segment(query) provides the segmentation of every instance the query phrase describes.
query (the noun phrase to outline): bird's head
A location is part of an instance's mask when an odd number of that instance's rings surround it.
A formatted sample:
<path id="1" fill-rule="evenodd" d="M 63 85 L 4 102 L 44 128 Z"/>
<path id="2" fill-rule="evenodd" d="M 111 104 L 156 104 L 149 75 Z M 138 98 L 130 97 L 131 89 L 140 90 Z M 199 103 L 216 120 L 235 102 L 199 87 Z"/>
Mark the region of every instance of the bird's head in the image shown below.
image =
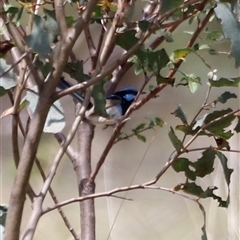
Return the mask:
<path id="1" fill-rule="evenodd" d="M 126 112 L 135 99 L 138 93 L 138 91 L 136 88 L 132 87 L 127 87 L 122 89 L 106 97 L 107 104 L 109 105 L 108 101 L 112 102 L 117 103 L 121 106 L 122 110 L 122 115 L 125 115 Z"/>

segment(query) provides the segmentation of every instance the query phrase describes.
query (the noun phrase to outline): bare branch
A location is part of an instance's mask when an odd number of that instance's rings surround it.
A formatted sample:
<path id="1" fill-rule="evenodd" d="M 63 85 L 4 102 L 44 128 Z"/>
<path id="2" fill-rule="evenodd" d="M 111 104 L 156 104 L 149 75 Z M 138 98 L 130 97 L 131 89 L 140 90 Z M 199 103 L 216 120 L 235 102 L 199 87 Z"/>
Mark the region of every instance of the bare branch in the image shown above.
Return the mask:
<path id="1" fill-rule="evenodd" d="M 41 210 L 39 213 L 39 208 L 41 208 L 46 195 L 50 187 L 50 185 L 56 173 L 57 168 L 64 153 L 68 146 L 71 142 L 73 138 L 82 119 L 82 115 L 78 115 L 75 120 L 69 133 L 65 143 L 64 144 L 60 149 L 57 154 L 54 160 L 49 173 L 47 176 L 40 194 L 39 195 L 34 202 L 32 215 L 26 227 L 23 237 L 24 240 L 31 240 L 33 237 L 38 222 L 41 215 Z"/>
<path id="2" fill-rule="evenodd" d="M 55 9 L 56 17 L 60 33 L 61 37 L 61 39 L 62 41 L 65 37 L 68 31 L 68 28 L 66 22 L 64 8 L 63 0 L 54 0 Z"/>

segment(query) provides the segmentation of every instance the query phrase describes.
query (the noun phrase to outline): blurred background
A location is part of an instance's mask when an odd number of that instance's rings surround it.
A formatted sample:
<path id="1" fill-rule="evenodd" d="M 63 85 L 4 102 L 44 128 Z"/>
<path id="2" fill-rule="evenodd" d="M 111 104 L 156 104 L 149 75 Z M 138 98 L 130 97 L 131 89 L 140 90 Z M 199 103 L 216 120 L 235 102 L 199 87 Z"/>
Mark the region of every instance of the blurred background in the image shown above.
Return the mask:
<path id="1" fill-rule="evenodd" d="M 205 99 L 207 87 L 207 75 L 209 71 L 197 57 L 190 55 L 180 69 L 185 72 L 192 73 L 201 77 L 202 84 L 194 95 L 186 88 L 169 86 L 162 91 L 157 98 L 153 99 L 139 110 L 133 113 L 130 120 L 125 125 L 123 131 L 129 133 L 134 127 L 150 118 L 159 117 L 166 123 L 163 128 L 156 128 L 143 134 L 147 137 L 147 142 L 143 143 L 135 138 L 117 143 L 112 149 L 96 180 L 96 192 L 108 191 L 114 188 L 143 183 L 152 180 L 165 165 L 174 149 L 167 135 L 170 126 L 175 126 L 181 122 L 170 113 L 181 105 L 190 121 L 193 118 Z M 111 197 L 105 198 L 99 198 L 95 200 L 96 212 L 96 227 L 97 239 L 121 240 L 125 239 L 134 240 L 173 240 L 177 239 L 184 240 L 201 239 L 201 228 L 203 224 L 203 217 L 197 204 L 180 196 L 158 190 L 137 190 L 115 195 L 131 200 Z M 218 203 L 209 198 L 199 201 L 205 206 L 207 222 L 207 234 L 210 240 L 238 240 L 240 235 L 240 219 L 239 215 L 240 195 L 239 188 L 240 178 L 239 172 L 240 168 L 239 153 L 225 153 L 229 160 L 229 167 L 234 169 L 231 179 L 231 202 L 228 209 L 218 207 Z M 1 203 L 7 204 L 9 199 L 16 170 L 13 162 L 11 142 L 11 117 L 0 119 L 1 144 L 0 142 Z M 71 163 L 68 158 L 64 156 L 52 185 L 59 202 L 78 196 L 75 172 Z M 43 216 L 40 221 L 34 239 L 39 240 L 45 240 L 56 239 L 60 240 L 73 239 L 56 210 Z M 217 77 L 240 77 L 239 69 L 234 69 L 234 61 L 225 54 L 212 56 L 207 53 L 202 52 L 202 56 L 213 69 L 218 69 Z M 53 135 L 43 134 L 40 146 L 37 154 L 47 174 L 59 147 Z M 216 158 L 214 173 L 197 182 L 205 189 L 209 186 L 219 186 L 215 193 L 226 199 L 227 189 L 221 165 Z M 105 130 L 97 126 L 93 143 L 92 154 L 92 164 L 94 168 L 112 133 L 112 127 Z M 183 32 L 194 30 L 196 26 L 184 24 L 173 34 L 174 42 L 161 45 L 169 55 L 175 50 L 186 46 L 190 35 Z M 176 174 L 171 168 L 159 179 L 158 186 L 172 188 L 178 184 L 184 182 L 185 178 L 183 174 Z M 65 113 L 67 124 L 63 133 L 68 133 L 74 119 L 74 104 L 71 98 L 67 96 L 61 100 Z M 63 207 L 64 211 L 75 230 L 79 233 L 79 206 L 77 202 Z M 131 69 L 124 77 L 120 87 L 130 85 L 140 87 L 144 80 L 142 75 L 136 77 Z M 88 59 L 88 53 L 83 36 L 80 37 L 74 49 L 77 57 L 84 61 Z M 201 137 L 192 144 L 191 148 L 212 146 L 216 145 L 213 139 Z M 37 193 L 41 188 L 42 181 L 36 168 L 34 168 L 31 180 L 31 184 Z M 31 211 L 31 203 L 27 197 L 22 228 L 24 229 Z M 11 106 L 7 97 L 0 98 L 0 113 Z M 210 100 L 214 100 L 227 89 L 212 89 Z M 230 144 L 231 149 L 239 150 L 239 136 L 235 135 Z M 235 99 L 228 102 L 228 106 L 234 109 L 239 108 L 239 99 Z M 185 155 L 193 161 L 201 156 L 200 152 Z M 96 42 L 100 29 L 96 26 L 91 26 L 92 33 L 96 34 Z M 48 195 L 43 206 L 54 206 L 51 199 Z M 228 51 L 230 46 L 227 43 L 218 47 L 222 51 Z M 112 53 L 111 61 L 119 58 L 119 51 Z M 207 26 L 211 29 L 218 28 L 218 24 L 214 22 Z M 86 74 L 90 68 L 89 60 L 84 65 Z M 239 88 L 226 90 L 233 92 L 239 96 Z M 26 120 L 26 113 L 22 112 L 21 117 Z M 225 109 L 228 107 L 220 104 L 219 109 Z M 177 73 L 176 79 L 183 77 Z M 76 147 L 76 139 L 71 145 Z M 167 69 L 162 72 L 163 76 L 167 73 Z M 139 16 L 137 11 L 135 18 Z M 155 84 L 154 80 L 149 84 Z"/>

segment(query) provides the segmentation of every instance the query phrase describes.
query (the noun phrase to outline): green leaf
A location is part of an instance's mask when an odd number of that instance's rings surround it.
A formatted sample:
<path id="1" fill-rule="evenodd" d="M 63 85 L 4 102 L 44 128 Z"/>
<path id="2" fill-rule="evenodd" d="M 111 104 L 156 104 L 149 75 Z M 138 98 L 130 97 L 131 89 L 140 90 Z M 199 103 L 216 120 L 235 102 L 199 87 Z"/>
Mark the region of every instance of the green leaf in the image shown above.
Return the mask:
<path id="1" fill-rule="evenodd" d="M 209 79 L 209 81 L 212 87 L 238 87 L 238 85 L 240 81 L 240 77 L 236 78 L 221 78 L 218 80 L 213 80 Z"/>
<path id="2" fill-rule="evenodd" d="M 106 111 L 106 101 L 105 97 L 104 84 L 106 83 L 106 79 L 102 79 L 104 80 L 98 82 L 95 84 L 94 85 L 92 93 L 92 96 L 94 100 L 94 113 L 96 113 L 100 115 L 101 116 L 107 117 L 108 115 Z"/>
<path id="3" fill-rule="evenodd" d="M 100 21 L 98 20 L 103 18 L 103 14 L 102 7 L 97 5 L 94 9 L 93 16 L 93 18 L 97 18 L 97 21 Z"/>
<path id="4" fill-rule="evenodd" d="M 138 24 L 138 25 L 141 30 L 141 31 L 146 32 L 149 28 L 150 24 L 149 21 L 143 20 L 144 21 L 140 21 Z"/>
<path id="5" fill-rule="evenodd" d="M 216 155 L 217 155 L 221 163 L 223 170 L 225 179 L 228 189 L 228 193 L 227 200 L 222 202 L 221 201 L 221 206 L 224 207 L 228 207 L 228 206 L 230 202 L 230 184 L 231 174 L 233 173 L 233 169 L 228 168 L 227 161 L 228 163 L 228 160 L 224 154 L 218 151 L 216 151 Z"/>
<path id="6" fill-rule="evenodd" d="M 166 53 L 165 49 L 161 49 L 156 51 L 152 51 L 151 49 L 146 49 L 140 48 L 136 53 L 137 58 L 138 56 L 138 61 L 135 63 L 140 65 L 142 69 L 146 70 L 144 71 L 152 72 L 155 76 L 159 77 L 160 75 L 160 70 L 166 66 L 168 64 L 169 60 L 168 54 Z"/>
<path id="7" fill-rule="evenodd" d="M 213 149 L 209 148 L 202 153 L 202 157 L 192 164 L 192 168 L 193 166 L 195 168 L 195 172 L 194 172 L 196 176 L 201 177 L 201 178 L 213 172 L 214 170 L 213 166 L 215 157 L 215 151 Z"/>
<path id="8" fill-rule="evenodd" d="M 6 214 L 7 216 L 8 205 L 0 205 L 0 226 L 1 224 L 4 228 L 6 221 Z M 0 235 L 1 237 L 1 233 Z"/>
<path id="9" fill-rule="evenodd" d="M 139 140 L 145 143 L 146 141 L 146 137 L 140 134 L 137 134 L 136 136 L 138 140 Z"/>
<path id="10" fill-rule="evenodd" d="M 186 177 L 193 181 L 197 180 L 196 179 L 196 176 L 194 172 L 192 171 L 190 167 L 193 164 L 186 158 L 177 158 L 173 163 L 172 165 L 173 169 L 177 172 L 184 172 Z"/>
<path id="11" fill-rule="evenodd" d="M 73 26 L 73 24 L 77 21 L 75 20 L 74 20 L 73 16 L 66 16 L 65 19 L 66 19 L 66 23 L 69 28 Z"/>
<path id="12" fill-rule="evenodd" d="M 0 97 L 5 95 L 7 92 L 4 88 L 0 86 Z"/>
<path id="13" fill-rule="evenodd" d="M 5 4 L 3 5 L 4 11 L 4 13 L 8 13 L 14 15 L 18 13 L 19 9 L 17 7 L 13 7 L 13 6 L 9 4 Z"/>
<path id="14" fill-rule="evenodd" d="M 232 112 L 232 109 L 228 108 L 229 109 L 219 111 L 215 111 L 209 114 L 205 114 L 205 115 L 197 119 L 192 129 L 194 131 L 201 128 L 204 127 L 204 131 L 209 134 L 210 132 L 210 135 L 220 137 L 224 139 L 229 139 L 233 134 L 230 129 L 227 133 L 224 129 L 228 127 L 232 124 L 232 122 L 236 117 L 235 115 L 231 115 L 227 117 L 224 116 Z M 207 127 L 205 127 L 204 126 L 216 119 L 220 119 L 218 121 L 214 122 Z"/>
<path id="15" fill-rule="evenodd" d="M 136 131 L 136 133 L 144 129 L 146 125 L 147 124 L 143 123 L 139 125 L 134 129 L 133 129 L 135 133 Z"/>
<path id="16" fill-rule="evenodd" d="M 231 93 L 227 91 L 225 92 L 220 96 L 219 96 L 217 100 L 218 100 L 218 102 L 222 103 L 226 103 L 229 99 L 236 98 L 237 98 L 237 95 L 233 93 Z"/>
<path id="17" fill-rule="evenodd" d="M 191 93 L 195 93 L 197 89 L 199 84 L 201 84 L 201 78 L 197 76 L 196 76 L 193 74 L 186 74 L 182 72 L 181 72 L 184 76 L 180 81 L 180 83 L 176 84 L 176 88 L 177 86 L 186 85 L 189 87 Z"/>
<path id="18" fill-rule="evenodd" d="M 199 202 L 198 205 L 203 215 L 204 221 L 203 227 L 201 228 L 203 235 L 202 234 L 201 240 L 207 240 L 208 238 L 207 239 L 206 226 L 206 213 L 204 208 Z"/>
<path id="19" fill-rule="evenodd" d="M 184 125 L 188 125 L 187 120 L 187 118 L 184 112 L 183 111 L 181 106 L 179 105 L 177 109 L 172 112 L 173 115 L 177 117 L 182 121 Z"/>
<path id="20" fill-rule="evenodd" d="M 240 43 L 240 37 L 239 39 L 240 33 L 240 24 L 238 20 L 237 19 L 235 14 L 227 4 L 218 2 L 216 8 L 214 8 L 215 13 L 218 19 L 221 19 L 222 28 L 225 38 L 229 38 L 231 42 L 231 47 L 230 56 L 232 56 L 235 60 L 235 66 L 237 69 L 240 65 L 240 47 L 239 49 Z"/>
<path id="21" fill-rule="evenodd" d="M 200 127 L 197 127 L 193 130 L 190 126 L 182 125 L 177 125 L 175 129 L 180 131 L 186 134 L 186 135 L 190 135 L 192 136 L 196 134 L 200 129 Z M 200 136 L 207 136 L 209 137 L 213 135 L 203 131 L 199 131 L 201 132 L 197 134 Z"/>
<path id="22" fill-rule="evenodd" d="M 227 140 L 224 139 L 220 137 L 215 137 L 214 135 L 214 138 L 217 144 L 218 149 L 220 149 L 227 148 L 225 149 L 230 150 L 230 146 Z"/>
<path id="23" fill-rule="evenodd" d="M 224 154 L 222 152 L 216 151 L 216 155 L 217 155 L 222 165 L 224 172 L 225 179 L 228 186 L 229 188 L 231 175 L 233 173 L 233 169 L 229 169 L 227 164 L 228 160 Z"/>
<path id="24" fill-rule="evenodd" d="M 187 182 L 183 184 L 180 184 L 174 187 L 174 189 L 181 190 L 189 194 L 194 195 L 199 197 L 204 194 L 204 192 L 201 187 L 197 185 L 193 182 Z"/>
<path id="25" fill-rule="evenodd" d="M 237 124 L 235 128 L 234 129 L 238 134 L 240 131 L 240 116 L 237 116 L 238 123 Z"/>
<path id="26" fill-rule="evenodd" d="M 152 128 L 156 126 L 163 127 L 165 123 L 164 122 L 163 120 L 158 117 L 154 117 L 156 118 L 150 120 L 149 127 Z"/>
<path id="27" fill-rule="evenodd" d="M 79 61 L 75 62 L 68 62 L 65 67 L 64 70 L 64 72 L 68 73 L 71 77 L 75 79 L 80 83 L 90 79 L 90 76 L 84 73 L 83 70 L 83 61 Z"/>
<path id="28" fill-rule="evenodd" d="M 33 26 L 31 34 L 26 37 L 26 42 L 29 48 L 31 48 L 31 49 L 39 54 L 39 57 L 44 63 L 46 58 L 52 55 L 52 52 L 51 45 L 53 42 L 54 38 L 54 34 L 52 33 L 46 32 L 44 29 L 45 22 L 42 18 L 37 15 L 34 15 L 33 13 Z"/>
<path id="29" fill-rule="evenodd" d="M 230 130 L 226 132 L 225 131 L 224 129 L 228 127 L 232 124 L 232 121 L 237 117 L 233 115 L 231 115 L 227 117 L 223 117 L 227 114 L 231 113 L 232 111 L 233 110 L 229 108 L 225 110 L 215 111 L 207 115 L 205 119 L 204 123 L 207 124 L 216 119 L 220 119 L 220 120 L 213 123 L 208 127 L 206 129 L 216 136 L 223 137 L 221 138 L 228 139 L 233 135 Z"/>
<path id="30" fill-rule="evenodd" d="M 117 34 L 116 40 L 116 44 L 126 50 L 128 50 L 132 48 L 137 42 L 138 44 L 139 39 L 135 37 L 136 31 L 134 30 L 129 30 L 131 31 L 127 31 L 118 35 Z"/>
<path id="31" fill-rule="evenodd" d="M 219 202 L 219 206 L 224 207 L 226 207 L 226 201 L 223 201 L 222 198 L 214 194 L 213 191 L 217 190 L 219 188 L 215 187 L 208 187 L 205 191 L 199 186 L 194 182 L 185 182 L 187 183 L 177 185 L 177 186 L 173 188 L 178 191 L 178 190 L 182 190 L 187 193 L 193 195 L 194 195 L 200 198 L 206 198 L 210 197 Z"/>
<path id="32" fill-rule="evenodd" d="M 38 68 L 39 69 L 40 69 L 42 73 L 44 78 L 46 78 L 49 73 L 53 70 L 53 68 L 52 64 L 48 62 L 42 63 L 41 61 L 37 61 L 36 64 L 36 65 Z"/>
<path id="33" fill-rule="evenodd" d="M 14 70 L 11 70 L 9 71 L 1 77 L 0 81 L 0 96 L 4 95 L 7 91 L 5 90 L 8 90 L 16 86 L 17 84 L 17 75 L 12 71 Z M 0 72 L 1 74 L 5 72 L 8 68 L 9 70 L 10 65 L 7 64 L 5 60 L 5 59 L 0 58 Z M 1 90 L 1 88 L 2 88 L 4 89 Z"/>
<path id="34" fill-rule="evenodd" d="M 201 84 L 201 78 L 196 76 L 192 74 L 190 74 L 187 79 L 188 85 L 189 88 L 191 93 L 195 93 L 197 89 L 199 84 Z"/>
<path id="35" fill-rule="evenodd" d="M 42 130 L 46 133 L 57 133 L 61 131 L 62 131 L 65 126 L 65 123 L 63 110 L 61 106 L 60 101 L 55 101 L 53 105 L 51 107 L 48 113 L 44 127 L 44 130 Z M 38 98 L 39 100 L 38 94 L 37 87 L 35 86 L 29 89 L 28 90 L 26 95 L 22 100 L 22 102 L 27 101 L 29 102 L 28 109 L 31 113 L 34 113 L 37 105 L 38 103 Z"/>
<path id="36" fill-rule="evenodd" d="M 156 76 L 156 80 L 157 84 L 166 83 L 172 86 L 174 85 L 175 78 L 174 80 L 174 78 L 170 78 L 164 77 L 160 75 L 158 76 Z"/>
<path id="37" fill-rule="evenodd" d="M 174 132 L 173 128 L 171 127 L 169 132 L 168 135 L 171 141 L 171 142 L 178 153 L 181 149 L 183 149 L 183 145 L 182 143 L 177 137 Z"/>
<path id="38" fill-rule="evenodd" d="M 178 7 L 182 4 L 182 0 L 170 0 L 166 1 L 162 1 L 161 4 L 161 14 L 165 13 Z M 172 17 L 175 16 L 175 17 L 180 16 L 181 12 L 181 10 L 179 10 L 175 12 L 172 16 Z"/>
<path id="39" fill-rule="evenodd" d="M 181 48 L 183 49 L 178 49 L 174 51 L 170 58 L 173 62 L 175 62 L 179 60 L 184 60 L 188 54 L 192 53 L 193 51 L 194 53 L 194 50 L 190 48 Z"/>
<path id="40" fill-rule="evenodd" d="M 217 41 L 218 42 L 222 40 L 223 40 L 224 37 L 223 36 L 222 32 L 219 30 L 211 30 L 210 32 L 208 28 L 204 33 L 206 33 L 206 35 L 205 39 L 208 40 L 215 42 Z"/>

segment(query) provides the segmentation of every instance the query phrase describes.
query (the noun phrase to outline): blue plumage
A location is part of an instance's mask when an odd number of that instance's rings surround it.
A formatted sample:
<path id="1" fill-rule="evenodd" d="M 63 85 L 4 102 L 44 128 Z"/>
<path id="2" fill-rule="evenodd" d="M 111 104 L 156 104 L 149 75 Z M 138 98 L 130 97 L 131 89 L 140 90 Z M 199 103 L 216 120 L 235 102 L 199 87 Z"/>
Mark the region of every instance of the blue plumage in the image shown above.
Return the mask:
<path id="1" fill-rule="evenodd" d="M 135 99 L 138 93 L 137 89 L 133 87 L 126 87 L 112 94 L 111 94 L 106 97 L 106 111 L 111 119 L 114 120 L 120 120 L 125 114 L 128 109 Z M 61 78 L 58 87 L 63 90 L 68 88 L 72 86 L 63 78 Z M 77 101 L 81 103 L 83 102 L 83 97 L 78 93 L 76 92 L 71 94 Z M 88 110 L 92 108 L 92 103 L 89 103 Z"/>

